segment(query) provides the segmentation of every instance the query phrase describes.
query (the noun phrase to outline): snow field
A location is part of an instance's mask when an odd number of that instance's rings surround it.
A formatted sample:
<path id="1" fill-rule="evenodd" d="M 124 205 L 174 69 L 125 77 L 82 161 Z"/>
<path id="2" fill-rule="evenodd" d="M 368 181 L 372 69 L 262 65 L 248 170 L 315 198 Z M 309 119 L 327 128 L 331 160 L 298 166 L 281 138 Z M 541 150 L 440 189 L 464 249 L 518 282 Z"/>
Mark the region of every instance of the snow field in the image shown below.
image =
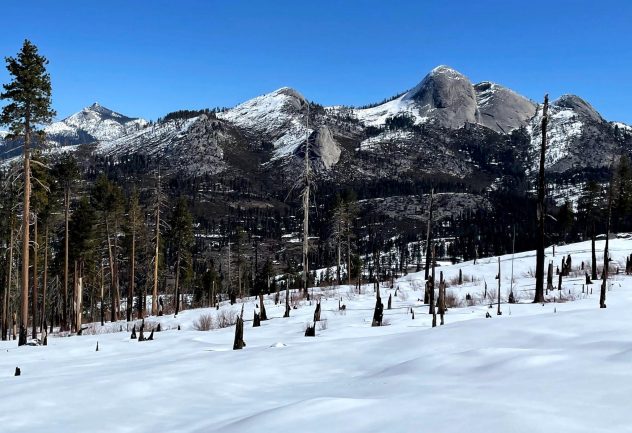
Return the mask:
<path id="1" fill-rule="evenodd" d="M 159 321 L 165 331 L 154 334 L 155 341 L 130 340 L 128 332 L 51 338 L 47 347 L 17 347 L 15 342 L 0 342 L 0 388 L 6 409 L 0 413 L 2 432 L 249 432 L 275 432 L 291 430 L 303 432 L 601 432 L 632 432 L 628 410 L 632 384 L 632 336 L 629 321 L 632 298 L 632 277 L 614 274 L 605 309 L 598 309 L 598 281 L 592 295 L 577 296 L 574 302 L 530 304 L 534 251 L 514 255 L 515 290 L 525 290 L 521 304 L 501 304 L 502 317 L 486 304 L 449 309 L 444 327 L 430 328 L 431 318 L 420 301 L 423 275 L 412 273 L 395 281 L 400 289 L 391 309 L 384 312 L 390 325 L 374 329 L 370 325 L 375 300 L 372 285 L 362 286 L 362 294 L 352 294 L 348 285 L 321 291 L 324 325 L 317 326 L 316 338 L 303 337 L 305 326 L 311 322 L 315 305 L 302 300 L 289 319 L 282 319 L 284 304 L 274 305 L 272 296 L 265 301 L 269 319 L 256 329 L 246 321 L 244 335 L 247 345 L 242 351 L 232 351 L 234 326 L 205 332 L 194 330 L 193 323 L 203 314 L 219 314 L 215 309 L 186 310 L 181 315 L 147 319 L 147 323 Z M 448 287 L 460 299 L 481 292 L 485 280 L 490 291 L 496 290 L 497 258 L 440 267 L 449 282 L 462 270 L 464 277 L 474 276 L 474 282 Z M 590 242 L 557 247 L 555 259 L 549 247 L 546 258 L 559 265 L 562 254 L 571 254 L 574 268 L 590 259 Z M 621 264 L 632 251 L 632 239 L 610 240 L 612 260 Z M 501 256 L 501 295 L 506 298 L 510 283 L 511 255 Z M 562 291 L 581 292 L 581 276 L 565 278 Z M 246 299 L 244 319 L 252 319 L 255 301 Z M 393 290 L 383 286 L 381 290 L 384 305 Z M 222 310 L 239 311 L 242 305 L 222 305 Z M 597 241 L 598 256 L 603 257 L 603 241 Z M 19 366 L 23 375 L 13 378 L 14 367 Z M 347 310 L 337 311 L 340 296 Z M 412 305 L 416 319 L 408 312 Z"/>

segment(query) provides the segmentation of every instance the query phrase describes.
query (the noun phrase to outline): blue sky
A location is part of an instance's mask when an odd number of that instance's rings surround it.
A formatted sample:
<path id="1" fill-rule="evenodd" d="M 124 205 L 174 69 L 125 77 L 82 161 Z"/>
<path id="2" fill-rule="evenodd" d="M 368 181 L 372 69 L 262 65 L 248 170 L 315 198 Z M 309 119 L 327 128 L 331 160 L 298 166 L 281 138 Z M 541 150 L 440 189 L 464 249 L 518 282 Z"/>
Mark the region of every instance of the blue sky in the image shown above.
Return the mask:
<path id="1" fill-rule="evenodd" d="M 0 35 L 0 56 L 15 55 L 25 37 L 33 41 L 50 60 L 54 105 L 60 119 L 96 101 L 123 114 L 154 119 L 174 110 L 233 105 L 283 86 L 293 86 L 309 99 L 321 103 L 359 105 L 378 101 L 416 85 L 431 68 L 444 63 L 464 73 L 474 82 L 489 80 L 503 84 L 532 99 L 541 100 L 546 91 L 554 98 L 566 93 L 578 94 L 594 105 L 607 119 L 632 123 L 632 2 L 628 0 L 470 1 L 463 0 L 315 1 L 205 1 L 199 0 L 157 1 L 110 0 L 103 2 L 78 1 L 2 0 Z M 0 83 L 9 80 L 5 68 L 1 68 Z"/>

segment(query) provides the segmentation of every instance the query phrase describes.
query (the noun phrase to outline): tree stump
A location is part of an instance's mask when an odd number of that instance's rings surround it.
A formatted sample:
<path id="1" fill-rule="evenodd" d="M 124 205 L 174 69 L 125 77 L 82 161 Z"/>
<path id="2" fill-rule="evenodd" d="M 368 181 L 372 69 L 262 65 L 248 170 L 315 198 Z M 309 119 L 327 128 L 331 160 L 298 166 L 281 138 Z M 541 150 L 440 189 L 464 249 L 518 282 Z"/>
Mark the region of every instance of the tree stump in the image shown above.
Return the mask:
<path id="1" fill-rule="evenodd" d="M 305 331 L 305 337 L 315 337 L 315 329 L 316 325 L 315 323 L 312 325 L 308 325 Z"/>
<path id="2" fill-rule="evenodd" d="M 245 347 L 245 343 L 243 339 L 243 332 L 244 328 L 243 315 L 244 307 L 242 303 L 241 315 L 237 319 L 235 331 L 235 337 L 234 341 L 233 350 L 239 350 Z"/>
<path id="3" fill-rule="evenodd" d="M 320 302 L 317 302 L 317 303 L 314 314 L 314 323 L 320 321 L 321 307 L 321 306 Z"/>
<path id="4" fill-rule="evenodd" d="M 135 327 L 135 323 L 134 325 L 131 336 L 130 338 L 133 339 L 137 339 Z"/>
<path id="5" fill-rule="evenodd" d="M 387 308 L 389 311 L 392 307 L 392 297 L 390 293 L 389 296 L 387 303 Z"/>
<path id="6" fill-rule="evenodd" d="M 254 314 L 253 323 L 253 327 L 260 327 L 261 325 L 261 319 L 259 314 L 255 311 Z"/>

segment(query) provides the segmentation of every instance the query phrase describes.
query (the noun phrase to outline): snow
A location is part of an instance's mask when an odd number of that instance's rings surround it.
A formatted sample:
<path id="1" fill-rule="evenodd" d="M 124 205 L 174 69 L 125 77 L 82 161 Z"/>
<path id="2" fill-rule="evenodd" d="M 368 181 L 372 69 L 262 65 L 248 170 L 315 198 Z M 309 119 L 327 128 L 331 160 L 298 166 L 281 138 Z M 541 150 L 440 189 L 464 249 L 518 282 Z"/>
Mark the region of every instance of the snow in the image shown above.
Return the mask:
<path id="1" fill-rule="evenodd" d="M 115 139 L 143 128 L 149 123 L 146 120 L 138 118 L 129 118 L 99 105 L 95 103 L 68 117 L 61 121 L 52 123 L 44 128 L 45 132 L 50 135 L 59 135 L 67 137 L 78 137 L 79 132 L 83 131 L 99 141 L 106 141 Z"/>
<path id="2" fill-rule="evenodd" d="M 584 125 L 580 120 L 576 112 L 571 109 L 561 108 L 554 105 L 549 107 L 549 120 L 547 132 L 547 148 L 545 160 L 545 168 L 550 168 L 569 155 L 575 139 L 581 137 L 583 131 Z M 539 107 L 537 115 L 535 115 L 527 129 L 531 137 L 531 152 L 535 155 L 539 155 L 542 140 L 541 133 L 542 107 Z M 537 170 L 539 158 L 533 158 L 533 165 L 532 170 Z"/>
<path id="3" fill-rule="evenodd" d="M 614 125 L 619 127 L 619 129 L 627 131 L 632 132 L 632 126 L 629 125 L 622 122 L 613 122 L 613 126 Z"/>
<path id="4" fill-rule="evenodd" d="M 307 134 L 311 134 L 313 130 L 306 127 L 302 114 L 307 102 L 301 94 L 290 88 L 284 87 L 271 93 L 260 96 L 247 101 L 227 111 L 216 114 L 219 118 L 229 121 L 238 126 L 270 140 L 274 149 L 274 157 L 278 158 L 292 154 L 299 145 L 305 141 Z"/>
<path id="5" fill-rule="evenodd" d="M 521 304 L 501 304 L 502 317 L 486 304 L 449 309 L 444 327 L 431 328 L 427 308 L 419 302 L 422 275 L 413 273 L 397 280 L 400 290 L 385 318 L 391 325 L 375 328 L 370 327 L 374 298 L 371 285 L 364 286 L 360 295 L 350 293 L 348 286 L 322 288 L 323 324 L 318 325 L 315 338 L 303 337 L 304 326 L 311 321 L 314 306 L 303 300 L 288 320 L 281 318 L 284 306 L 265 300 L 270 319 L 257 328 L 245 325 L 246 349 L 232 352 L 233 327 L 205 332 L 193 330 L 192 324 L 202 313 L 220 314 L 213 309 L 186 310 L 177 317 L 161 317 L 165 331 L 154 334 L 155 341 L 138 342 L 129 338 L 129 332 L 50 338 L 48 347 L 17 347 L 14 341 L 0 343 L 0 387 L 7 398 L 0 419 L 3 432 L 133 431 L 224 432 L 276 432 L 291 429 L 303 432 L 415 432 L 422 431 L 461 432 L 562 432 L 631 431 L 628 403 L 632 387 L 632 335 L 629 331 L 629 312 L 632 305 L 632 278 L 614 274 L 605 309 L 598 309 L 598 282 L 592 294 L 581 294 L 582 275 L 565 278 L 562 292 L 573 291 L 576 301 L 531 304 L 531 271 L 535 266 L 534 251 L 517 254 L 514 262 L 515 292 L 523 295 Z M 440 267 L 449 282 L 459 271 L 478 280 L 459 287 L 453 284 L 447 292 L 481 294 L 484 280 L 495 294 L 496 258 Z M 590 258 L 589 242 L 557 247 L 555 258 L 548 247 L 547 258 L 559 264 L 562 254 L 571 253 L 576 267 Z M 632 249 L 632 239 L 611 240 L 612 259 L 620 266 Z M 511 255 L 501 256 L 503 299 L 509 286 Z M 253 300 L 247 300 L 245 318 L 252 318 Z M 382 286 L 383 302 L 395 292 Z M 238 311 L 239 305 L 222 305 L 222 310 Z M 21 377 L 12 377 L 15 366 L 21 367 Z M 347 310 L 338 312 L 340 296 Z M 596 244 L 601 254 L 603 240 Z M 493 318 L 483 318 L 488 310 Z M 414 307 L 415 319 L 408 312 Z"/>
<path id="6" fill-rule="evenodd" d="M 414 100 L 406 97 L 411 92 L 408 92 L 403 95 L 393 100 L 371 108 L 354 110 L 356 117 L 367 126 L 379 126 L 384 125 L 387 119 L 405 113 L 415 119 L 415 123 L 421 123 L 426 120 L 426 116 L 418 116 L 419 110 L 418 104 Z"/>

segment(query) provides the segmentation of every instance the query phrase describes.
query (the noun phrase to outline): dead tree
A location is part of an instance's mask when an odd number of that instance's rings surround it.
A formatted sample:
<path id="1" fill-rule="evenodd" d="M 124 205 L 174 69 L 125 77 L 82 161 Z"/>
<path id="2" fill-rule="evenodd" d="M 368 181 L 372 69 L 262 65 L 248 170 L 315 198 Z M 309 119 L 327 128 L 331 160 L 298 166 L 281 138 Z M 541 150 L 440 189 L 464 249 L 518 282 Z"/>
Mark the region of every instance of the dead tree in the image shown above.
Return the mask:
<path id="1" fill-rule="evenodd" d="M 305 332 L 305 337 L 315 337 L 315 332 L 316 324 L 314 323 L 311 325 L 307 325 Z"/>
<path id="2" fill-rule="evenodd" d="M 145 341 L 144 332 L 144 318 L 141 323 L 138 339 L 139 343 L 141 341 Z"/>
<path id="3" fill-rule="evenodd" d="M 263 321 L 268 320 L 263 297 L 263 293 L 262 291 L 259 295 L 260 313 L 260 320 Z"/>
<path id="4" fill-rule="evenodd" d="M 235 332 L 235 337 L 234 341 L 233 350 L 239 350 L 246 346 L 243 338 L 244 323 L 243 319 L 244 305 L 242 304 L 241 315 L 237 318 Z"/>
<path id="5" fill-rule="evenodd" d="M 554 290 L 553 284 L 553 264 L 551 260 L 548 266 L 547 281 L 546 293 L 548 294 L 549 292 Z"/>
<path id="6" fill-rule="evenodd" d="M 286 287 L 285 306 L 285 312 L 283 317 L 285 318 L 289 318 L 290 316 L 290 302 L 289 283 L 289 276 L 286 282 Z"/>
<path id="7" fill-rule="evenodd" d="M 432 314 L 432 327 L 436 327 L 436 316 L 435 299 L 434 294 L 435 296 L 435 270 L 436 264 L 435 251 L 435 247 L 433 244 L 432 253 L 432 264 L 431 281 L 429 286 L 430 288 L 430 297 L 429 302 L 430 304 L 429 309 L 429 313 Z"/>
<path id="8" fill-rule="evenodd" d="M 383 309 L 384 307 L 381 301 L 379 286 L 376 292 L 376 302 L 372 323 L 372 327 L 381 326 L 382 326 L 383 314 Z"/>
<path id="9" fill-rule="evenodd" d="M 440 318 L 440 325 L 444 325 L 444 315 L 446 310 L 445 299 L 445 283 L 442 270 L 440 273 L 439 292 L 438 306 Z"/>
<path id="10" fill-rule="evenodd" d="M 612 202 L 613 195 L 612 190 L 612 179 L 609 186 L 608 201 L 608 206 L 606 226 L 606 236 L 604 252 L 604 262 L 602 274 L 602 281 L 600 297 L 600 308 L 606 308 L 606 296 L 607 284 L 609 269 L 609 239 L 611 218 Z"/>
<path id="11" fill-rule="evenodd" d="M 322 303 L 318 302 L 317 303 L 314 314 L 313 320 L 314 322 L 318 322 L 322 319 L 320 319 L 321 311 L 321 304 Z"/>
<path id="12" fill-rule="evenodd" d="M 431 245 L 432 227 L 433 207 L 434 189 L 432 189 L 431 192 L 429 208 L 428 213 L 427 232 L 426 239 L 426 252 L 425 275 L 425 279 L 428 280 L 430 270 L 431 262 Z M 424 303 L 429 303 L 428 299 L 424 299 Z"/>
<path id="13" fill-rule="evenodd" d="M 534 303 L 540 303 L 544 302 L 544 289 L 543 285 L 544 273 L 544 240 L 545 231 L 544 227 L 545 219 L 545 161 L 548 119 L 548 93 L 544 99 L 543 114 L 541 123 L 542 143 L 541 142 L 538 182 L 537 209 L 537 214 L 538 232 L 536 237 L 537 241 L 536 250 L 536 277 Z"/>
<path id="14" fill-rule="evenodd" d="M 498 258 L 498 290 L 497 311 L 497 315 L 502 315 L 501 308 L 500 309 L 501 299 L 501 261 L 499 256 Z"/>

